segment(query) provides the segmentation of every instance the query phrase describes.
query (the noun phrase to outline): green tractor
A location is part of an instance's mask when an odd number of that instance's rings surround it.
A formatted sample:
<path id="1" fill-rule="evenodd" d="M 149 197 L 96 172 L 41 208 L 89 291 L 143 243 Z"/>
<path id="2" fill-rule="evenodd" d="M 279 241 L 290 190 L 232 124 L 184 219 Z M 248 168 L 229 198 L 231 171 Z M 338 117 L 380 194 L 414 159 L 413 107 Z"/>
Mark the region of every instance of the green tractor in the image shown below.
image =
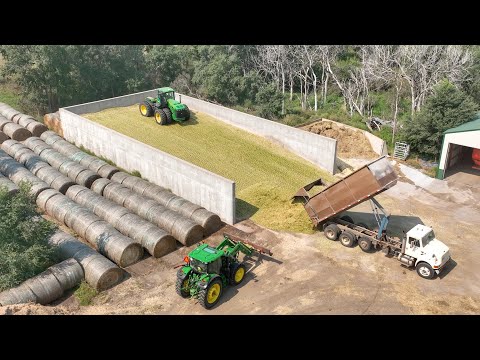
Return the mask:
<path id="1" fill-rule="evenodd" d="M 170 124 L 174 121 L 181 122 L 186 121 L 190 119 L 190 111 L 187 106 L 176 100 L 175 99 L 175 91 L 169 87 L 158 88 L 156 98 L 151 97 L 147 97 L 145 101 L 139 105 L 140 113 L 144 116 L 149 117 L 154 116 L 157 124 L 162 125 Z"/>
<path id="2" fill-rule="evenodd" d="M 232 235 L 224 234 L 224 240 L 216 247 L 212 247 L 207 244 L 201 244 L 184 258 L 185 264 L 177 271 L 176 291 L 182 298 L 192 297 L 196 297 L 204 308 L 209 309 L 213 307 L 219 301 L 224 289 L 227 285 L 231 285 L 235 286 L 241 283 L 244 279 L 246 269 L 244 264 L 238 261 L 239 251 L 249 256 L 255 251 L 272 255 L 269 250 Z"/>

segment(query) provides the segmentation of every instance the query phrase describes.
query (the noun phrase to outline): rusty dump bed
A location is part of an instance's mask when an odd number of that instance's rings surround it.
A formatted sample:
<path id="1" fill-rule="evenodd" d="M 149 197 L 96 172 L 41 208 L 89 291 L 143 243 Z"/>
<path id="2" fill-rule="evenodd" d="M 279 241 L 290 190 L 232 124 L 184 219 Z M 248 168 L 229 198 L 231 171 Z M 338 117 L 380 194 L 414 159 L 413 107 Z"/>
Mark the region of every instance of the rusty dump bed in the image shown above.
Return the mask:
<path id="1" fill-rule="evenodd" d="M 308 191 L 316 185 L 325 185 L 323 181 L 319 179 L 307 185 L 299 190 L 293 197 L 303 199 L 305 208 L 313 223 L 316 225 L 364 201 L 369 199 L 395 185 L 398 178 L 387 157 L 383 156 L 365 165 L 349 175 L 333 184 L 328 186 L 317 194 L 310 197 Z"/>

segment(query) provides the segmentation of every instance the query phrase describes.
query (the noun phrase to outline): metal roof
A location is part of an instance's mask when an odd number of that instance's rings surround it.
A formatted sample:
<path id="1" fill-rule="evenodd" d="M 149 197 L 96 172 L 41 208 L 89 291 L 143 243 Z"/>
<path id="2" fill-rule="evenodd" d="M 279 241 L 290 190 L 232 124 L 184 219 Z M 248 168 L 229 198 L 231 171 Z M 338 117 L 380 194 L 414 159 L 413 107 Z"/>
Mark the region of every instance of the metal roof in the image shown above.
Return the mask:
<path id="1" fill-rule="evenodd" d="M 459 126 L 449 129 L 444 132 L 444 134 L 455 133 L 471 131 L 476 131 L 480 130 L 480 113 L 478 113 L 473 121 L 468 122 Z"/>
<path id="2" fill-rule="evenodd" d="M 421 239 L 426 234 L 433 229 L 424 225 L 418 224 L 416 226 L 409 231 L 407 233 L 408 236 L 417 239 Z"/>

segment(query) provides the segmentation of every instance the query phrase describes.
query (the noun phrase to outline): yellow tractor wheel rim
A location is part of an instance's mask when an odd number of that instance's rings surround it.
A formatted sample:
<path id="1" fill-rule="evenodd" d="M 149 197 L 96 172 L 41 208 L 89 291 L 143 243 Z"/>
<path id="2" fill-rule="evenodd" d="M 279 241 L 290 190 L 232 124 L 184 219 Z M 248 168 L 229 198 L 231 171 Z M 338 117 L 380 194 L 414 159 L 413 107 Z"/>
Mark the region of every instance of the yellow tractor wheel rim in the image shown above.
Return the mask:
<path id="1" fill-rule="evenodd" d="M 243 279 L 245 271 L 243 267 L 239 267 L 235 273 L 235 274 L 234 278 L 236 283 L 238 283 Z"/>
<path id="2" fill-rule="evenodd" d="M 213 303 L 217 300 L 220 295 L 220 285 L 217 283 L 216 283 L 212 285 L 208 291 L 207 298 L 208 303 L 212 304 Z"/>
<path id="3" fill-rule="evenodd" d="M 146 106 L 142 104 L 140 108 L 140 110 L 142 114 L 142 115 L 146 115 L 147 114 L 147 110 Z"/>
<path id="4" fill-rule="evenodd" d="M 160 122 L 161 121 L 161 117 L 159 113 L 156 113 L 155 116 L 157 122 Z"/>

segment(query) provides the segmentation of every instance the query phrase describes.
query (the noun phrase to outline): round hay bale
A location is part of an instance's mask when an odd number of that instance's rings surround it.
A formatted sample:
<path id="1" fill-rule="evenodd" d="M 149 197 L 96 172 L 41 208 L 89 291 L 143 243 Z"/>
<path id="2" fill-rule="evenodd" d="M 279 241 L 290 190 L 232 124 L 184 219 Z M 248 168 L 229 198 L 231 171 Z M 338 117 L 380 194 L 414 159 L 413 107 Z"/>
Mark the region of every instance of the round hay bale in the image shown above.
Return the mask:
<path id="1" fill-rule="evenodd" d="M 203 227 L 189 219 L 184 217 L 178 217 L 171 230 L 171 233 L 173 237 L 186 246 L 190 246 L 202 240 L 204 235 L 204 231 Z"/>
<path id="2" fill-rule="evenodd" d="M 157 207 L 160 205 L 151 199 L 145 199 L 140 205 L 139 203 L 137 209 L 135 212 L 140 216 L 143 218 L 148 219 L 147 215 L 151 210 L 153 207 Z"/>
<path id="3" fill-rule="evenodd" d="M 101 178 L 99 175 L 90 170 L 86 169 L 85 170 L 79 173 L 75 180 L 77 183 L 82 185 L 90 189 L 92 185 L 96 180 Z"/>
<path id="4" fill-rule="evenodd" d="M 10 121 L 17 115 L 22 113 L 10 107 L 3 111 L 3 116 Z"/>
<path id="5" fill-rule="evenodd" d="M 57 190 L 62 194 L 66 194 L 66 193 L 70 187 L 76 185 L 76 183 L 69 178 L 64 176 L 60 176 L 55 179 L 50 185 L 52 187 Z"/>
<path id="6" fill-rule="evenodd" d="M 17 162 L 22 163 L 22 161 L 20 160 L 22 157 L 22 155 L 29 154 L 36 155 L 28 148 L 23 148 L 21 149 L 20 149 L 15 153 L 14 158 Z"/>
<path id="7" fill-rule="evenodd" d="M 50 267 L 50 269 L 64 291 L 68 290 L 72 288 L 81 282 L 84 278 L 84 272 L 81 265 L 74 259 L 70 257 L 70 259 L 65 260 L 58 264 Z"/>
<path id="8" fill-rule="evenodd" d="M 26 129 L 30 131 L 34 136 L 39 136 L 43 133 L 49 129 L 43 124 L 36 121 L 32 122 L 30 122 L 26 127 Z"/>
<path id="9" fill-rule="evenodd" d="M 19 141 L 23 141 L 32 136 L 32 133 L 28 130 L 15 123 L 6 123 L 0 130 L 1 130 L 12 139 Z"/>
<path id="10" fill-rule="evenodd" d="M 112 262 L 103 256 L 99 254 L 96 256 L 92 257 L 91 261 L 88 264 L 87 269 L 85 272 L 85 278 L 88 283 L 98 291 L 103 291 L 108 289 L 116 285 L 123 279 L 124 275 L 124 271 L 118 267 Z"/>
<path id="11" fill-rule="evenodd" d="M 46 212 L 51 215 L 57 220 L 65 225 L 65 217 L 69 212 L 77 210 L 81 208 L 78 204 L 65 197 L 60 198 L 53 198 L 48 201 L 46 205 Z"/>
<path id="12" fill-rule="evenodd" d="M 50 186 L 51 186 L 51 184 L 58 176 L 62 176 L 59 172 L 51 167 L 44 167 L 37 171 L 37 172 L 36 176 L 46 183 Z"/>
<path id="13" fill-rule="evenodd" d="M 32 183 L 31 188 L 29 192 L 33 197 L 35 199 L 37 198 L 40 193 L 50 188 L 47 184 L 42 181 L 39 181 L 35 183 Z"/>
<path id="14" fill-rule="evenodd" d="M 42 191 L 42 192 L 37 198 L 35 202 L 39 208 L 45 211 L 47 202 L 51 197 L 62 195 L 61 193 L 56 190 L 52 189 L 47 189 L 49 190 Z"/>
<path id="15" fill-rule="evenodd" d="M 36 302 L 45 305 L 59 298 L 63 294 L 63 290 L 59 282 L 55 276 L 49 268 L 45 271 L 38 275 L 24 282 L 24 284 L 30 288 L 36 297 Z"/>
<path id="16" fill-rule="evenodd" d="M 202 226 L 205 230 L 205 235 L 207 236 L 212 234 L 220 229 L 222 225 L 222 222 L 219 216 L 203 208 L 196 210 L 192 215 L 191 219 Z"/>
<path id="17" fill-rule="evenodd" d="M 157 227 L 152 225 L 143 232 L 142 237 L 142 245 L 153 257 L 158 258 L 163 256 L 175 250 L 176 250 L 176 242 L 174 237 L 162 230 Z"/>
<path id="18" fill-rule="evenodd" d="M 65 224 L 70 228 L 72 228 L 73 222 L 84 217 L 90 217 L 90 215 L 94 215 L 91 211 L 82 206 L 79 207 L 75 208 L 74 208 L 68 212 L 67 213 L 64 219 Z M 98 220 L 101 220 L 96 216 L 93 217 L 95 218 L 90 218 L 88 219 L 92 221 L 92 223 Z"/>
<path id="19" fill-rule="evenodd" d="M 103 246 L 102 240 L 99 240 L 99 248 L 103 247 L 106 254 L 110 259 L 118 259 L 118 265 L 122 267 L 126 267 L 131 265 L 135 263 L 140 260 L 143 256 L 143 249 L 141 245 L 132 241 L 131 239 L 117 232 L 117 233 L 110 236 Z"/>
<path id="20" fill-rule="evenodd" d="M 18 304 L 24 303 L 35 302 L 37 301 L 37 297 L 35 295 L 29 287 L 23 284 L 22 283 L 19 287 L 13 288 L 7 290 L 0 293 L 0 305 L 2 306 Z"/>
<path id="21" fill-rule="evenodd" d="M 134 231 L 136 222 L 138 220 L 138 216 L 134 214 L 130 213 L 125 213 L 120 219 L 117 224 L 117 228 L 120 233 L 125 234 L 130 234 Z"/>
<path id="22" fill-rule="evenodd" d="M 174 225 L 178 218 L 179 214 L 175 212 L 170 210 L 167 210 L 163 212 L 162 211 L 161 216 L 156 217 L 155 222 L 157 225 L 169 233 L 172 233 L 172 229 Z"/>
<path id="23" fill-rule="evenodd" d="M 129 177 L 130 175 L 125 173 L 125 172 L 120 171 L 112 175 L 111 180 L 121 184 L 125 178 Z"/>
<path id="24" fill-rule="evenodd" d="M 84 166 L 88 168 L 88 165 L 85 165 L 81 163 L 81 159 L 82 161 L 85 157 L 89 156 L 91 156 L 79 150 L 77 152 L 70 156 L 70 159 L 79 163 Z"/>
<path id="25" fill-rule="evenodd" d="M 11 148 L 18 145 L 22 145 L 18 141 L 10 139 L 7 140 L 3 142 L 1 147 L 3 151 L 7 154 L 12 157 L 15 151 L 12 151 Z"/>
<path id="26" fill-rule="evenodd" d="M 30 151 L 24 151 L 19 157 L 17 161 L 25 165 L 26 165 L 29 160 L 35 159 L 38 161 L 42 161 L 41 158 L 32 151 L 29 148 L 28 150 Z"/>
<path id="27" fill-rule="evenodd" d="M 64 155 L 68 157 L 70 157 L 76 153 L 80 151 L 77 147 L 67 141 L 63 139 L 61 139 L 52 144 L 53 148 L 55 149 Z"/>
<path id="28" fill-rule="evenodd" d="M 102 166 L 107 165 L 108 165 L 106 162 L 97 158 L 89 164 L 89 169 L 93 171 L 98 173 L 98 171 Z"/>
<path id="29" fill-rule="evenodd" d="M 25 166 L 35 175 L 36 175 L 37 171 L 42 168 L 45 167 L 50 167 L 50 165 L 42 159 L 41 158 L 37 156 L 38 157 L 33 157 L 29 159 L 25 162 Z"/>
<path id="30" fill-rule="evenodd" d="M 91 163 L 98 159 L 97 158 L 86 153 L 82 153 L 86 155 L 83 155 L 78 161 L 76 157 L 74 160 L 79 162 L 82 165 L 86 167 L 91 169 L 93 171 L 90 167 Z M 78 157 L 80 156 L 78 155 L 77 155 Z"/>
<path id="31" fill-rule="evenodd" d="M 96 214 L 103 219 L 105 219 L 109 213 L 113 212 L 114 210 L 118 205 L 107 199 L 102 197 L 101 199 L 97 199 L 96 201 L 92 202 L 93 208 L 94 213 Z"/>
<path id="32" fill-rule="evenodd" d="M 5 177 L 0 173 L 0 188 L 6 188 L 8 194 L 11 195 L 18 193 L 19 189 L 12 181 Z"/>
<path id="33" fill-rule="evenodd" d="M 104 178 L 110 179 L 113 175 L 114 174 L 120 171 L 119 169 L 111 165 L 107 164 L 99 168 L 98 172 L 97 170 L 98 175 L 99 175 Z"/>
<path id="34" fill-rule="evenodd" d="M 33 150 L 32 147 L 35 144 L 40 142 L 43 143 L 45 143 L 38 137 L 33 136 L 25 140 L 23 144 Z"/>
<path id="35" fill-rule="evenodd" d="M 91 213 L 84 212 L 79 215 L 73 217 L 71 221 L 70 220 L 71 226 L 70 226 L 80 237 L 84 238 L 86 234 L 86 229 L 94 223 L 101 220 L 99 217 L 92 213 Z M 68 216 L 66 219 L 69 220 Z"/>
<path id="36" fill-rule="evenodd" d="M 122 181 L 122 184 L 132 190 L 135 184 L 144 182 L 144 180 L 138 177 L 134 176 L 127 176 L 129 177 L 125 177 Z"/>
<path id="37" fill-rule="evenodd" d="M 6 141 L 10 139 L 9 138 L 6 134 L 1 131 L 0 132 L 0 144 L 2 144 Z"/>
<path id="38" fill-rule="evenodd" d="M 122 206 L 123 206 L 125 200 L 130 194 L 131 196 L 131 190 L 119 184 L 111 183 L 104 189 L 104 193 L 103 196 L 110 200 L 111 200 Z"/>
<path id="39" fill-rule="evenodd" d="M 50 135 L 45 138 L 42 135 L 50 130 L 47 130 L 40 135 L 40 138 L 45 141 L 46 144 L 52 146 L 55 142 L 63 140 L 63 138 L 58 135 L 54 133 L 52 134 L 54 135 Z"/>
<path id="40" fill-rule="evenodd" d="M 42 153 L 47 150 L 54 150 L 48 145 L 46 145 L 43 141 L 41 142 L 35 142 L 33 146 L 29 146 L 36 154 L 40 156 L 44 154 Z"/>
<path id="41" fill-rule="evenodd" d="M 18 119 L 19 118 L 14 118 L 13 122 L 16 123 L 21 126 L 26 128 L 30 123 L 35 123 L 36 121 L 36 120 L 30 117 L 24 117 L 23 116 Z M 17 120 L 19 121 L 16 121 Z"/>
<path id="42" fill-rule="evenodd" d="M 53 131 L 49 130 L 45 132 L 39 137 L 44 141 L 45 141 L 50 137 L 58 137 L 59 135 Z"/>
<path id="43" fill-rule="evenodd" d="M 167 205 L 171 200 L 176 198 L 177 196 L 171 192 L 166 190 L 158 190 L 157 186 L 152 186 L 152 184 L 144 190 L 143 195 L 151 198 L 155 200 L 162 205 L 167 206 Z"/>
<path id="44" fill-rule="evenodd" d="M 129 209 L 135 213 L 139 213 L 138 212 L 139 207 L 147 201 L 150 201 L 150 204 L 153 204 L 151 199 L 146 198 L 138 194 L 132 192 L 125 200 L 123 206 Z M 147 209 L 143 211 L 146 213 L 149 210 Z"/>
<path id="45" fill-rule="evenodd" d="M 74 180 L 75 180 L 79 173 L 85 170 L 86 170 L 86 168 L 62 155 L 61 156 L 68 160 L 64 162 L 60 168 L 59 169 L 60 172 L 66 175 L 67 175 Z"/>
<path id="46" fill-rule="evenodd" d="M 103 178 L 99 178 L 92 183 L 91 190 L 100 195 L 104 195 L 103 194 L 105 187 L 111 183 L 111 180 L 110 180 Z"/>
<path id="47" fill-rule="evenodd" d="M 76 187 L 83 188 L 84 190 L 85 191 L 78 192 L 74 199 L 74 201 L 75 201 L 80 204 L 85 206 L 85 204 L 87 204 L 98 198 L 102 198 L 99 195 L 94 193 L 90 190 L 82 186 L 76 185 Z M 88 206 L 89 208 L 93 208 L 93 206 Z"/>
<path id="48" fill-rule="evenodd" d="M 65 163 L 70 161 L 69 159 L 52 149 L 47 149 L 38 154 L 44 159 L 53 167 L 58 170 Z M 37 148 L 34 149 L 35 153 Z M 59 171 L 63 173 L 61 170 Z"/>
<path id="49" fill-rule="evenodd" d="M 4 130 L 3 129 L 6 124 L 12 123 L 11 121 L 6 118 L 2 116 L 0 116 L 0 130 Z"/>
<path id="50" fill-rule="evenodd" d="M 76 201 L 78 196 L 80 196 L 81 193 L 86 192 L 89 190 L 84 187 L 79 185 L 72 185 L 74 186 L 70 187 L 66 194 L 66 196 L 70 199 L 74 201 Z"/>
<path id="51" fill-rule="evenodd" d="M 114 227 L 117 228 L 117 224 L 122 216 L 126 214 L 131 214 L 131 212 L 123 207 L 115 204 L 112 204 L 109 211 L 102 218 L 109 223 Z M 125 234 L 130 236 L 130 233 Z M 138 216 L 136 216 L 137 221 L 138 220 Z"/>
<path id="52" fill-rule="evenodd" d="M 140 195 L 143 195 L 144 190 L 151 184 L 149 182 L 142 179 L 142 181 L 137 182 L 133 185 L 132 190 Z"/>

